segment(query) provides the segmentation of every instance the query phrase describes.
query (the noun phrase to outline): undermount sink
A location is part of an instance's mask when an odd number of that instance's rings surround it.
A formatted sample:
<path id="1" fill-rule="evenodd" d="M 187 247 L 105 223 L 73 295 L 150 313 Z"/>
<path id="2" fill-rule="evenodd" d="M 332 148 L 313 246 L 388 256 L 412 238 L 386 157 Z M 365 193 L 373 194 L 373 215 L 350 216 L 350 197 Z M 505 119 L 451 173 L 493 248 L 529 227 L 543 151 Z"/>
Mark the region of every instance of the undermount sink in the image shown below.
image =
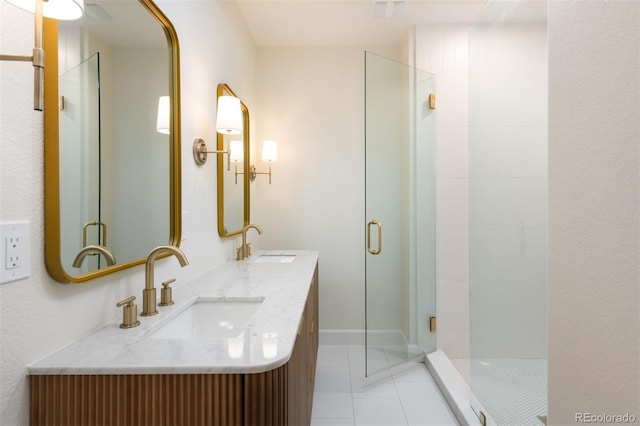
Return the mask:
<path id="1" fill-rule="evenodd" d="M 297 255 L 285 254 L 262 254 L 255 259 L 255 263 L 292 263 L 295 259 Z"/>
<path id="2" fill-rule="evenodd" d="M 238 337 L 243 331 L 247 324 L 263 302 L 264 298 L 243 298 L 219 300 L 199 298 L 182 312 L 162 325 L 148 337 L 155 339 L 197 339 L 230 338 Z"/>

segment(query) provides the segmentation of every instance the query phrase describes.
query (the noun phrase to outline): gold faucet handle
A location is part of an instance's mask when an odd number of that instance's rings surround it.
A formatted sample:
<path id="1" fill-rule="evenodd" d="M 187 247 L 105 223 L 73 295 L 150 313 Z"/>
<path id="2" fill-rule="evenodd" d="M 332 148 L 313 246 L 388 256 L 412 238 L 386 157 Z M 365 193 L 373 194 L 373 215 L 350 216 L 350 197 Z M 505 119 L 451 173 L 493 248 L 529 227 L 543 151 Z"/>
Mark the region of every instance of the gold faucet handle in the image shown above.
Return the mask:
<path id="1" fill-rule="evenodd" d="M 120 328 L 132 328 L 137 326 L 141 323 L 137 319 L 137 305 L 133 303 L 135 299 L 135 296 L 131 296 L 121 301 L 116 304 L 117 307 L 123 307 L 123 322 L 124 323 L 120 324 Z"/>
<path id="2" fill-rule="evenodd" d="M 169 306 L 174 304 L 172 297 L 172 289 L 169 285 L 177 280 L 173 278 L 162 283 L 163 288 L 161 290 L 161 301 L 158 306 Z"/>
<path id="3" fill-rule="evenodd" d="M 245 257 L 244 245 L 240 246 L 242 247 L 237 248 L 237 255 L 236 260 L 241 260 L 245 259 L 246 255 Z"/>
<path id="4" fill-rule="evenodd" d="M 117 307 L 121 307 L 126 305 L 129 306 L 133 305 L 133 301 L 135 300 L 135 296 L 130 296 L 130 297 L 125 299 L 121 301 L 116 304 Z"/>

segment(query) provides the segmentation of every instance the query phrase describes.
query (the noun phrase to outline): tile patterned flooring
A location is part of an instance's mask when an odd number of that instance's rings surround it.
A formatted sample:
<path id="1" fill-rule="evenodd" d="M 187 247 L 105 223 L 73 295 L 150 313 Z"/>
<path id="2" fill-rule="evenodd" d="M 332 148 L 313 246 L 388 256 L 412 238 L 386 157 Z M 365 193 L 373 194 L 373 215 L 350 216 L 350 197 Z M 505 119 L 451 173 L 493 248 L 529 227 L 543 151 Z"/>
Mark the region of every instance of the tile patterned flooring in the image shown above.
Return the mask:
<path id="1" fill-rule="evenodd" d="M 372 378 L 364 378 L 364 346 L 356 346 L 320 345 L 318 353 L 312 422 L 312 426 L 323 426 L 327 425 L 340 426 L 367 426 L 382 425 L 386 426 L 417 425 L 449 426 L 458 424 L 436 384 L 423 363 L 410 363 L 379 374 Z"/>
<path id="2" fill-rule="evenodd" d="M 475 395 L 482 404 L 485 411 L 491 414 L 492 420 L 498 424 L 523 426 L 528 425 L 541 426 L 540 417 L 547 417 L 547 361 L 543 359 L 521 359 L 503 358 L 501 359 L 450 359 L 470 387 Z M 470 380 L 472 367 L 474 372 L 474 380 L 473 385 Z"/>

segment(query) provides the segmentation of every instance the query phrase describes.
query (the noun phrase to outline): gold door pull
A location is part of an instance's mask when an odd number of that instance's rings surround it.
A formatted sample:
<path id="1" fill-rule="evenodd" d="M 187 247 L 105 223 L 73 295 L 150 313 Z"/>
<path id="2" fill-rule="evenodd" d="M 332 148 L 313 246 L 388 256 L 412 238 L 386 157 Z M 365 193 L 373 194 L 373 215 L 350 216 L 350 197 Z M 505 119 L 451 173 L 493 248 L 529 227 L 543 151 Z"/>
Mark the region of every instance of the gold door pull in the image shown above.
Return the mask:
<path id="1" fill-rule="evenodd" d="M 83 229 L 83 247 L 87 247 L 87 232 L 89 227 L 94 226 L 98 226 L 101 228 L 102 236 L 101 245 L 107 248 L 107 226 L 104 222 L 94 221 L 92 222 L 88 222 L 84 224 Z"/>
<path id="2" fill-rule="evenodd" d="M 381 223 L 376 220 L 373 220 L 368 223 L 367 228 L 367 248 L 369 253 L 373 255 L 377 255 L 381 253 L 382 249 L 382 227 Z M 378 245 L 376 250 L 371 248 L 371 229 L 374 224 L 378 229 Z"/>

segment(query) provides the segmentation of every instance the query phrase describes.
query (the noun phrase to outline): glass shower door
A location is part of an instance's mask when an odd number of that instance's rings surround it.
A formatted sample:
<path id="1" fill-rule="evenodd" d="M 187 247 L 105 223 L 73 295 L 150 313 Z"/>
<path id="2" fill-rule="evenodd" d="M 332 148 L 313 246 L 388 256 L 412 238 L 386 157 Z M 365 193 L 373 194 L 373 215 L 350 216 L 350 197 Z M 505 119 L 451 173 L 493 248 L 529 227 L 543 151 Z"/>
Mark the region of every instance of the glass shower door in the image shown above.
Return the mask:
<path id="1" fill-rule="evenodd" d="M 79 247 L 95 244 L 104 244 L 101 228 L 89 225 L 100 221 L 100 70 L 99 54 L 97 53 L 60 76 L 59 84 L 61 99 L 61 108 L 59 116 L 60 144 L 60 201 L 61 217 L 65 219 L 61 226 L 62 264 L 67 271 L 74 271 L 73 262 Z M 79 270 L 80 275 L 100 268 L 100 256 L 90 256 L 85 258 Z"/>
<path id="2" fill-rule="evenodd" d="M 429 95 L 435 91 L 434 75 L 367 52 L 365 56 L 365 98 L 366 218 L 366 304 L 365 345 L 366 373 L 367 377 L 421 355 L 427 349 L 435 347 L 435 335 L 428 330 L 429 317 L 435 315 L 434 222 L 434 181 L 433 177 L 434 147 L 434 111 L 429 108 Z"/>

